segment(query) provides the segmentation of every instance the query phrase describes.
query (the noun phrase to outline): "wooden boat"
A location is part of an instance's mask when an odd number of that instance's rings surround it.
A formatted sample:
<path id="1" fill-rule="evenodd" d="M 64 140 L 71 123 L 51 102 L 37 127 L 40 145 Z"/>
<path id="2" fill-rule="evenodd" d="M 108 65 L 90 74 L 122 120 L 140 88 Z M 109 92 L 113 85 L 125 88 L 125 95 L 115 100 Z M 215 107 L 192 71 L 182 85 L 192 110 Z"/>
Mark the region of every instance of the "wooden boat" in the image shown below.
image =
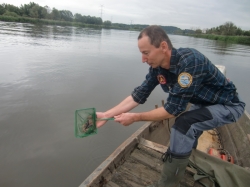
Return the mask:
<path id="1" fill-rule="evenodd" d="M 174 122 L 174 119 L 151 122 L 146 123 L 124 142 L 98 167 L 83 182 L 79 187 L 128 187 L 126 186 L 137 187 L 146 186 L 151 184 L 159 179 L 162 165 L 161 157 L 169 145 L 170 133 L 171 126 Z M 190 160 L 198 160 L 198 157 L 204 157 L 205 161 L 212 162 L 215 160 L 217 165 L 224 170 L 231 170 L 232 174 L 227 172 L 220 176 L 220 171 L 214 177 L 215 181 L 224 180 L 227 187 L 231 185 L 236 186 L 240 183 L 241 187 L 250 186 L 250 172 L 248 169 L 250 166 L 250 115 L 245 111 L 242 117 L 235 123 L 229 124 L 213 130 L 205 131 L 199 139 L 197 150 L 193 150 Z M 202 165 L 198 168 L 189 167 L 193 165 L 191 163 L 186 169 L 185 176 L 181 182 L 181 186 L 196 187 L 204 186 L 199 182 L 194 180 L 195 175 L 203 169 Z M 225 73 L 225 66 L 216 66 L 224 73 Z M 236 175 L 236 184 L 231 184 L 235 177 L 231 175 Z M 212 173 L 216 173 L 215 169 L 213 168 Z M 238 179 L 237 177 L 239 172 L 240 174 Z M 219 155 L 213 154 L 215 153 L 219 153 Z"/>

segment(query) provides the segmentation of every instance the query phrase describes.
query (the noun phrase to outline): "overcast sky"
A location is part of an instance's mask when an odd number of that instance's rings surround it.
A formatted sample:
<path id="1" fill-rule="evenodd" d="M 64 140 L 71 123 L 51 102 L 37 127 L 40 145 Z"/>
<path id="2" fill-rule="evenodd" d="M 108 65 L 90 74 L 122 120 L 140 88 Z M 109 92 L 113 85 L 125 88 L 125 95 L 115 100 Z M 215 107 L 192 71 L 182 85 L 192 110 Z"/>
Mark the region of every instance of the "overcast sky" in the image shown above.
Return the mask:
<path id="1" fill-rule="evenodd" d="M 54 7 L 59 10 L 70 10 L 73 14 L 78 13 L 92 16 L 101 17 L 101 9 L 103 14 L 102 15 L 103 21 L 108 20 L 112 21 L 113 23 L 138 24 L 154 24 L 166 26 L 175 26 L 184 29 L 198 28 L 202 29 L 215 27 L 223 24 L 228 21 L 233 22 L 238 27 L 244 30 L 250 30 L 250 0 L 170 0 L 97 0 L 34 0 L 32 1 L 42 6 L 48 5 L 51 9 Z M 0 3 L 8 3 L 19 7 L 22 4 L 27 4 L 32 0 L 0 0 Z"/>

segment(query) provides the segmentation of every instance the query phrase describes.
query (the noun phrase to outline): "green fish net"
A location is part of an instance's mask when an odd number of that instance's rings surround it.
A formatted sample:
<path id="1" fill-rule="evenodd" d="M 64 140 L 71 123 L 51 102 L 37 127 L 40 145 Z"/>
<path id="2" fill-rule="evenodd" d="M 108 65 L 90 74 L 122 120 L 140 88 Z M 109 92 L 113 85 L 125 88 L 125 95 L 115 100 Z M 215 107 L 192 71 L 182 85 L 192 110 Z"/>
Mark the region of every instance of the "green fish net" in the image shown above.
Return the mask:
<path id="1" fill-rule="evenodd" d="M 75 136 L 80 138 L 89 136 L 90 135 L 97 134 L 97 132 L 96 121 L 107 120 L 114 120 L 114 118 L 97 118 L 96 116 L 96 112 L 95 108 L 87 108 L 85 109 L 80 109 L 75 111 Z"/>

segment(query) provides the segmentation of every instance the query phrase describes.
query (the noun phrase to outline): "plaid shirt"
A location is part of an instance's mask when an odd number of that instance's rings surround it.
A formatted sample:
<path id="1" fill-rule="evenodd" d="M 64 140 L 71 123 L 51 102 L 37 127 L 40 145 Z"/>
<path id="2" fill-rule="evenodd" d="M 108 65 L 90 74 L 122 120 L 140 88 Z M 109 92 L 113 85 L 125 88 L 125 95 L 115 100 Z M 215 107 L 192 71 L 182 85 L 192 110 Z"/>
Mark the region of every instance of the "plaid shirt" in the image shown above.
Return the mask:
<path id="1" fill-rule="evenodd" d="M 209 61 L 209 59 L 195 49 L 187 48 L 182 48 L 178 49 L 172 49 L 170 64 L 170 69 L 168 70 L 160 67 L 156 68 L 149 67 L 149 72 L 146 76 L 146 80 L 140 86 L 135 88 L 131 95 L 135 102 L 142 104 L 145 102 L 150 94 L 159 83 L 163 90 L 169 94 L 167 101 L 164 106 L 165 110 L 169 113 L 176 116 L 185 110 L 189 102 L 195 104 L 224 104 L 234 98 L 236 91 L 236 89 L 233 83 L 228 81 L 225 76 L 221 73 L 219 69 Z M 185 87 L 178 82 L 179 76 L 182 73 L 191 75 L 191 84 Z M 157 80 L 159 76 L 164 77 L 164 81 Z"/>

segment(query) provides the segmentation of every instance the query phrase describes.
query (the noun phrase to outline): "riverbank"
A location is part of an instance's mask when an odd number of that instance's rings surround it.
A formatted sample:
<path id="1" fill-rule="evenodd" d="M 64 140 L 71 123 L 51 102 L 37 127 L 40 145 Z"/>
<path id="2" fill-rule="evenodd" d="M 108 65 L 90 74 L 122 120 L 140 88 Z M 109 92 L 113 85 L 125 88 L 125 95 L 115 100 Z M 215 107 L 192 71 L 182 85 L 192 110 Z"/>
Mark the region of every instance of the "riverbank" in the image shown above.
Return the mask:
<path id="1" fill-rule="evenodd" d="M 43 19 L 25 17 L 17 16 L 18 17 L 10 16 L 6 16 L 0 15 L 0 21 L 11 22 L 29 23 L 36 24 L 54 25 L 63 26 L 87 27 L 98 29 L 106 28 L 107 29 L 128 30 L 139 31 L 146 27 L 145 25 L 141 25 L 141 26 L 136 25 L 132 26 L 132 27 L 125 24 L 118 24 L 116 23 L 110 26 L 104 25 L 89 24 L 85 24 L 80 22 L 62 21 L 55 20 Z M 248 36 L 227 36 L 223 35 L 203 34 L 189 34 L 185 36 L 190 36 L 192 37 L 208 39 L 213 40 L 217 40 L 232 43 L 246 45 L 250 45 L 250 37 Z M 180 33 L 176 35 L 181 35 Z"/>
<path id="2" fill-rule="evenodd" d="M 0 15 L 0 21 L 11 22 L 27 23 L 38 24 L 52 25 L 65 26 L 85 27 L 95 28 L 98 29 L 105 28 L 109 29 L 128 30 L 136 30 L 138 31 L 142 29 L 140 28 L 126 28 L 124 25 L 126 24 L 120 24 L 122 26 L 119 26 L 119 24 L 114 24 L 116 25 L 114 26 L 99 25 L 93 24 L 85 24 L 80 22 L 62 21 L 46 19 L 42 19 L 25 17 L 18 16 L 16 17 L 10 16 L 6 16 Z"/>
<path id="3" fill-rule="evenodd" d="M 205 34 L 193 34 L 188 36 L 199 38 L 209 39 L 212 40 L 216 40 L 232 43 L 246 45 L 250 45 L 250 37 L 248 36 L 229 36 L 221 35 Z"/>
<path id="4" fill-rule="evenodd" d="M 55 20 L 43 19 L 34 18 L 22 17 L 2 16 L 1 14 L 0 19 L 0 21 L 11 22 L 29 23 L 36 24 L 56 25 L 61 26 L 70 26 L 87 27 L 102 28 L 102 25 L 86 24 L 85 24 L 78 22 L 60 21 Z"/>

